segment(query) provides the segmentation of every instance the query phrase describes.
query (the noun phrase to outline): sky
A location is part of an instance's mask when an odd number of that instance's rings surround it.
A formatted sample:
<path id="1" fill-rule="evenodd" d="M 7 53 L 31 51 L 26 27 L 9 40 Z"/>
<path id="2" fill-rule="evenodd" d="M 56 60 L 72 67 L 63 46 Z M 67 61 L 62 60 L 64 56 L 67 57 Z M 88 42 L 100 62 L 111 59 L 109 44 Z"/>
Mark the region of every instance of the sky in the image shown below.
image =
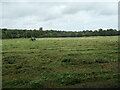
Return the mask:
<path id="1" fill-rule="evenodd" d="M 52 30 L 50 29 L 56 30 L 73 31 L 92 30 L 97 30 L 101 28 L 104 29 L 111 29 L 109 28 L 117 29 L 118 27 L 118 2 L 3 2 L 0 5 L 2 8 L 2 13 L 0 13 L 0 17 L 2 20 L 2 28 L 19 29 L 38 29 L 42 26 L 44 30 Z"/>

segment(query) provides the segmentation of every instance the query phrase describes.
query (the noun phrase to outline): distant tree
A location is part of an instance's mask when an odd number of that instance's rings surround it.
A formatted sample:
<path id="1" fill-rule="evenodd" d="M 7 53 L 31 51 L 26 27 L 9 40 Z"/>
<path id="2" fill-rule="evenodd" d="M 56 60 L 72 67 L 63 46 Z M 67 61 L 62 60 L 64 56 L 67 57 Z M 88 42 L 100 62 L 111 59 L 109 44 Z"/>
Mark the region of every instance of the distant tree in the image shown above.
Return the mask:
<path id="1" fill-rule="evenodd" d="M 99 32 L 103 31 L 103 29 L 99 29 Z"/>
<path id="2" fill-rule="evenodd" d="M 3 28 L 2 30 L 7 30 L 7 28 Z"/>
<path id="3" fill-rule="evenodd" d="M 41 27 L 38 29 L 41 31 L 44 29 Z"/>

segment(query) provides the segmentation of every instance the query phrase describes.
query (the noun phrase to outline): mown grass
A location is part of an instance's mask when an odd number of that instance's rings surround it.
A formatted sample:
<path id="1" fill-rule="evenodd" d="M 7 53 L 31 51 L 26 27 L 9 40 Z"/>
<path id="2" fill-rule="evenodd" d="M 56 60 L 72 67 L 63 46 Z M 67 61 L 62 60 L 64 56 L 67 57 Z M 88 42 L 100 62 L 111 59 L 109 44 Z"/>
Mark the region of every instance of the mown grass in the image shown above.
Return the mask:
<path id="1" fill-rule="evenodd" d="M 3 88 L 85 88 L 90 87 L 95 88 L 110 87 L 119 87 L 120 82 L 119 84 L 118 75 L 119 75 L 118 68 L 118 37 L 84 37 L 80 38 L 67 38 L 59 39 L 61 38 L 55 39 L 39 39 L 36 41 L 31 41 L 28 39 L 4 39 L 3 42 L 3 49 L 2 54 L 3 68 L 2 72 L 3 78 Z"/>

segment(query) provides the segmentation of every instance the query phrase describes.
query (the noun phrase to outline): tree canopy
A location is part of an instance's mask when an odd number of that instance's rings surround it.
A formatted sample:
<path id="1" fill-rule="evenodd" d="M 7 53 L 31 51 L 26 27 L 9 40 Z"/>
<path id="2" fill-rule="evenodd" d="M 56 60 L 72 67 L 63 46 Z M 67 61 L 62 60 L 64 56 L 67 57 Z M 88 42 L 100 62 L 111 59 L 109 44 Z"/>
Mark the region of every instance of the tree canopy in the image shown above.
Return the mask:
<path id="1" fill-rule="evenodd" d="M 11 29 L 3 28 L 5 29 L 0 29 L 2 32 L 2 37 L 3 39 L 8 38 L 28 38 L 33 37 L 37 38 L 52 37 L 76 37 L 91 36 L 116 36 L 120 35 L 120 31 L 119 31 L 115 29 L 109 29 L 105 30 L 101 29 L 92 31 L 92 30 L 75 31 L 64 31 L 50 30 L 43 30 L 42 26 L 41 28 L 38 29 L 40 30 L 33 29 L 35 30 L 28 30 L 24 29 L 26 30 Z"/>

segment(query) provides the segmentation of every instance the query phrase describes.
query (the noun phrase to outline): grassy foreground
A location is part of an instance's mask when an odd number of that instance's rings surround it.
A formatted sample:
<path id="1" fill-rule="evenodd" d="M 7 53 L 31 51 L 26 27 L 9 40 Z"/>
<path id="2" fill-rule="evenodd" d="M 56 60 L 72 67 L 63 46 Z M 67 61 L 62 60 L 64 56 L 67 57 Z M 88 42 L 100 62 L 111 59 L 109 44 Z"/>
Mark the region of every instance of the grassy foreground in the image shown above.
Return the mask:
<path id="1" fill-rule="evenodd" d="M 4 88 L 87 88 L 100 88 L 119 87 L 120 82 L 118 80 L 118 37 L 83 37 L 79 38 L 59 38 L 41 39 L 37 39 L 37 41 L 31 41 L 28 39 L 6 39 L 2 41 L 3 45 L 2 57 L 3 67 L 2 73 L 3 77 L 3 83 L 2 81 L 3 87 Z"/>

